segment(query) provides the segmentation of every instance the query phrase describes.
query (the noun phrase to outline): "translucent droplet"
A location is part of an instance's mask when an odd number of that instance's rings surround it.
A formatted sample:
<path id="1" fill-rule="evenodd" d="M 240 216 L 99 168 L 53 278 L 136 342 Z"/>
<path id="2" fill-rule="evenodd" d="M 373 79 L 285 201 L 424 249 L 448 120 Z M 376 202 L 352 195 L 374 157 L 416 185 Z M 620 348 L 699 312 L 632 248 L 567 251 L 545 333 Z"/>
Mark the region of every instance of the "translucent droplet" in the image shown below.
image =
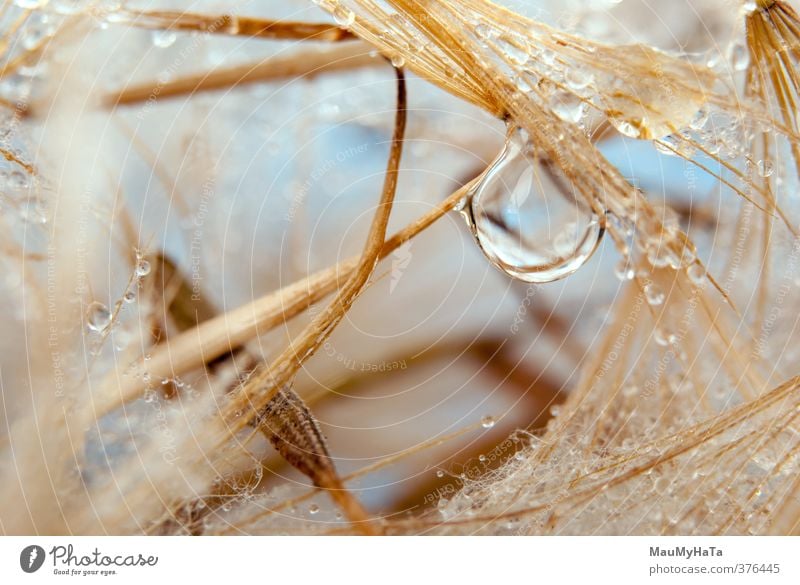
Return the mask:
<path id="1" fill-rule="evenodd" d="M 145 259 L 140 259 L 137 263 L 135 271 L 138 277 L 143 277 L 149 274 L 151 270 L 151 266 L 149 261 Z"/>
<path id="2" fill-rule="evenodd" d="M 596 249 L 604 233 L 602 222 L 589 206 L 560 178 L 556 169 L 536 157 L 524 133 L 517 129 L 512 129 L 504 149 L 469 195 L 469 204 L 462 211 L 484 254 L 500 269 L 514 278 L 533 283 L 547 283 L 566 277 L 582 267 Z"/>
<path id="3" fill-rule="evenodd" d="M 347 27 L 351 26 L 355 21 L 356 16 L 354 12 L 345 6 L 339 5 L 337 4 L 336 8 L 334 9 L 333 14 L 335 20 L 338 24 L 342 26 Z"/>
<path id="4" fill-rule="evenodd" d="M 622 282 L 632 280 L 635 276 L 635 271 L 629 259 L 627 258 L 622 258 L 615 267 L 615 274 L 619 280 L 624 281 Z"/>
<path id="5" fill-rule="evenodd" d="M 636 119 L 630 119 L 617 116 L 613 116 L 608 118 L 611 124 L 618 132 L 624 136 L 632 138 L 645 138 L 644 122 L 642 118 Z"/>
<path id="6" fill-rule="evenodd" d="M 98 332 L 104 332 L 109 326 L 113 317 L 107 306 L 100 302 L 94 301 L 87 308 L 86 315 L 88 328 L 93 331 Z"/>
<path id="7" fill-rule="evenodd" d="M 320 510 L 319 506 L 316 504 L 311 504 L 309 507 L 309 513 L 313 515 L 318 513 Z"/>
<path id="8" fill-rule="evenodd" d="M 495 419 L 491 416 L 486 416 L 481 419 L 481 424 L 483 428 L 492 428 L 495 424 Z"/>
<path id="9" fill-rule="evenodd" d="M 774 174 L 775 167 L 773 161 L 765 159 L 758 161 L 757 166 L 758 173 L 761 177 L 765 178 L 769 177 Z"/>
<path id="10" fill-rule="evenodd" d="M 444 476 L 444 472 L 442 470 L 438 470 L 436 473 L 436 476 L 439 478 L 443 478 Z"/>
<path id="11" fill-rule="evenodd" d="M 511 42 L 501 38 L 497 43 L 503 55 L 508 58 L 511 62 L 517 65 L 524 65 L 528 62 L 530 55 L 526 48 L 523 48 L 523 41 Z"/>
<path id="12" fill-rule="evenodd" d="M 126 291 L 123 297 L 124 302 L 129 303 L 133 303 L 136 299 L 136 294 L 134 290 L 129 290 L 127 291 Z"/>
<path id="13" fill-rule="evenodd" d="M 657 306 L 663 304 L 665 299 L 665 295 L 663 291 L 656 285 L 652 283 L 645 285 L 644 290 L 645 296 L 648 303 L 652 306 Z"/>
<path id="14" fill-rule="evenodd" d="M 581 99 L 573 93 L 561 91 L 554 94 L 550 99 L 550 107 L 557 116 L 563 120 L 572 123 L 576 123 L 580 122 L 584 115 L 585 111 L 585 105 Z"/>
<path id="15" fill-rule="evenodd" d="M 168 30 L 157 30 L 152 32 L 152 39 L 153 45 L 159 48 L 167 48 L 173 45 L 177 39 L 177 35 L 174 31 Z"/>
<path id="16" fill-rule="evenodd" d="M 704 285 L 706 281 L 706 272 L 703 266 L 699 263 L 695 262 L 687 267 L 686 271 L 689 279 L 693 284 L 698 285 Z"/>
<path id="17" fill-rule="evenodd" d="M 405 63 L 405 59 L 402 55 L 398 53 L 399 54 L 394 54 L 391 58 L 391 62 L 394 67 L 396 68 L 400 68 L 404 67 Z"/>
<path id="18" fill-rule="evenodd" d="M 594 80 L 594 75 L 592 72 L 580 67 L 572 67 L 567 69 L 565 76 L 565 82 L 570 89 L 577 90 L 582 90 L 589 86 Z"/>

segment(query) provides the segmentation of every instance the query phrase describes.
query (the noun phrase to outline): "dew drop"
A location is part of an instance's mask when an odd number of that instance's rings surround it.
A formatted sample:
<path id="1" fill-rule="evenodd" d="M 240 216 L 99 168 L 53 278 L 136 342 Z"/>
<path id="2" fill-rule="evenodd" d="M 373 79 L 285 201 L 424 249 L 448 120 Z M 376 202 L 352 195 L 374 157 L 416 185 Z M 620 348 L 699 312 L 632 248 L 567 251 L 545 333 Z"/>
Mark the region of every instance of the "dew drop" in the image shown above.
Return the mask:
<path id="1" fill-rule="evenodd" d="M 774 163 L 770 160 L 764 160 L 758 161 L 757 166 L 758 173 L 760 177 L 766 178 L 772 176 L 774 172 L 775 168 Z"/>
<path id="2" fill-rule="evenodd" d="M 337 5 L 333 12 L 334 19 L 338 24 L 342 26 L 347 27 L 351 26 L 355 21 L 356 16 L 354 12 L 348 8 L 341 5 Z"/>
<path id="3" fill-rule="evenodd" d="M 311 504 L 309 507 L 309 513 L 313 515 L 317 514 L 320 510 L 319 506 L 315 504 Z"/>
<path id="4" fill-rule="evenodd" d="M 107 306 L 100 302 L 94 301 L 87 308 L 86 315 L 88 328 L 93 331 L 98 332 L 103 332 L 109 327 L 112 317 L 111 313 Z"/>
<path id="5" fill-rule="evenodd" d="M 443 478 L 444 476 L 444 472 L 442 470 L 438 470 L 436 473 L 436 476 L 439 478 Z"/>
<path id="6" fill-rule="evenodd" d="M 177 39 L 177 35 L 174 31 L 166 30 L 158 30 L 152 32 L 152 41 L 154 46 L 160 48 L 167 48 L 173 45 Z"/>
<path id="7" fill-rule="evenodd" d="M 491 416 L 486 416 L 482 418 L 481 423 L 482 427 L 487 429 L 492 428 L 495 424 L 495 419 Z"/>
<path id="8" fill-rule="evenodd" d="M 647 302 L 652 306 L 657 306 L 663 304 L 665 299 L 665 295 L 663 291 L 656 285 L 651 283 L 644 286 L 644 291 Z"/>
<path id="9" fill-rule="evenodd" d="M 687 267 L 686 271 L 689 279 L 692 283 L 699 286 L 705 284 L 706 280 L 706 272 L 703 266 L 700 263 L 696 262 Z"/>
<path id="10" fill-rule="evenodd" d="M 143 277 L 149 274 L 151 270 L 150 262 L 144 259 L 140 259 L 137 264 L 135 271 L 138 277 Z"/>
<path id="11" fill-rule="evenodd" d="M 394 67 L 396 68 L 400 68 L 404 67 L 405 63 L 405 58 L 400 54 L 394 54 L 391 58 L 391 62 Z"/>
<path id="12" fill-rule="evenodd" d="M 504 149 L 469 194 L 469 201 L 462 211 L 482 251 L 493 264 L 510 276 L 530 283 L 546 283 L 565 278 L 583 266 L 596 249 L 604 233 L 601 221 L 591 208 L 574 194 L 556 174 L 556 170 L 535 155 L 523 131 L 512 127 Z"/>
<path id="13" fill-rule="evenodd" d="M 131 290 L 127 290 L 129 291 L 126 291 L 123 297 L 124 302 L 129 303 L 133 303 L 136 299 L 136 295 L 135 291 Z"/>
<path id="14" fill-rule="evenodd" d="M 552 110 L 558 117 L 567 122 L 574 123 L 580 122 L 584 115 L 585 111 L 585 105 L 581 99 L 573 93 L 561 91 L 554 94 L 550 99 L 550 105 Z"/>
<path id="15" fill-rule="evenodd" d="M 627 281 L 632 280 L 635 276 L 635 271 L 629 259 L 627 258 L 622 258 L 615 267 L 615 274 L 618 279 L 622 281 Z"/>
<path id="16" fill-rule="evenodd" d="M 582 90 L 589 86 L 594 80 L 594 74 L 590 71 L 588 71 L 580 67 L 568 68 L 565 74 L 565 82 L 570 89 L 577 90 Z"/>

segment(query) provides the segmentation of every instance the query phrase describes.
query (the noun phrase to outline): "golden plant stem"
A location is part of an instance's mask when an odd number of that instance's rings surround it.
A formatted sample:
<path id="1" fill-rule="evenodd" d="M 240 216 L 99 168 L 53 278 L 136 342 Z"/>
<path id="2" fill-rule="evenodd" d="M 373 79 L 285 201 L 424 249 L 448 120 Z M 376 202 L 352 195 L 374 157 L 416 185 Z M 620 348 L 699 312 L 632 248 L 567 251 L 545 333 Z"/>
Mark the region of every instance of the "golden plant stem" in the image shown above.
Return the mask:
<path id="1" fill-rule="evenodd" d="M 155 81 L 151 81 L 125 87 L 115 93 L 106 95 L 103 99 L 103 104 L 107 107 L 136 104 L 147 101 L 193 94 L 198 92 L 230 88 L 252 83 L 283 79 L 310 78 L 320 74 L 352 69 L 362 67 L 382 65 L 383 61 L 375 57 L 370 46 L 362 42 L 353 42 L 323 50 L 313 49 L 299 51 L 287 56 L 277 57 L 227 68 L 181 77 L 163 84 Z"/>
<path id="2" fill-rule="evenodd" d="M 401 157 L 407 117 L 405 76 L 402 69 L 395 68 L 398 84 L 396 117 L 382 193 L 367 239 L 363 252 L 354 270 L 335 297 L 322 313 L 313 319 L 293 342 L 267 367 L 257 367 L 246 382 L 232 393 L 231 399 L 222 410 L 222 417 L 234 432 L 241 430 L 248 424 L 248 417 L 236 416 L 241 412 L 259 413 L 276 394 L 282 385 L 289 383 L 308 358 L 314 355 L 344 317 L 365 287 L 379 260 L 397 187 L 399 166 Z"/>
<path id="3" fill-rule="evenodd" d="M 212 15 L 188 12 L 162 10 L 146 11 L 129 10 L 115 15 L 129 25 L 146 29 L 198 32 L 223 35 L 252 37 L 275 40 L 299 40 L 333 42 L 352 40 L 357 38 L 346 29 L 323 23 L 311 23 L 292 21 L 280 21 L 226 14 Z"/>

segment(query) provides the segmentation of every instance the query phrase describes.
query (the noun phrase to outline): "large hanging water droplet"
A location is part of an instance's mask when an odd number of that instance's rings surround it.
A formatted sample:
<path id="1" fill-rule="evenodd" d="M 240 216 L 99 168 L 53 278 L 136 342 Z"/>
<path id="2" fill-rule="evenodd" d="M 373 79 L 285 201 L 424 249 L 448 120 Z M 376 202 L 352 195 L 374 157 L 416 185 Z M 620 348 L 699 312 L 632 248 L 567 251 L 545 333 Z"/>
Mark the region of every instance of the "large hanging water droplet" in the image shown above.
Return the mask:
<path id="1" fill-rule="evenodd" d="M 604 233 L 603 222 L 557 170 L 536 155 L 524 132 L 514 128 L 510 132 L 503 150 L 471 192 L 462 210 L 484 254 L 499 268 L 514 278 L 533 283 L 547 283 L 563 278 L 575 272 L 588 260 L 597 247 Z"/>

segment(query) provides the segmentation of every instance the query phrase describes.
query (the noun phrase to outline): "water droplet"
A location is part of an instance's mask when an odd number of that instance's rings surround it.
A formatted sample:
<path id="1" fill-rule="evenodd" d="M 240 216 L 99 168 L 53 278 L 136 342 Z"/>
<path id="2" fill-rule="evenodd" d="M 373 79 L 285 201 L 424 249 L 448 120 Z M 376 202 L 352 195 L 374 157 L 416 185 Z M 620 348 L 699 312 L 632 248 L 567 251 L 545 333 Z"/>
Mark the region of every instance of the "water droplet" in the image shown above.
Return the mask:
<path id="1" fill-rule="evenodd" d="M 316 504 L 311 504 L 309 507 L 309 513 L 313 515 L 317 514 L 320 510 L 319 506 Z"/>
<path id="2" fill-rule="evenodd" d="M 439 478 L 443 478 L 444 476 L 444 472 L 441 470 L 437 470 L 436 475 Z"/>
<path id="3" fill-rule="evenodd" d="M 484 454 L 480 454 L 478 458 L 480 462 L 485 462 L 487 459 L 485 455 Z"/>
<path id="4" fill-rule="evenodd" d="M 154 46 L 160 48 L 167 48 L 173 45 L 177 39 L 177 35 L 174 31 L 168 30 L 157 30 L 152 32 L 152 41 Z"/>
<path id="5" fill-rule="evenodd" d="M 632 138 L 645 138 L 644 123 L 643 119 L 630 119 L 617 116 L 613 116 L 608 118 L 611 124 L 618 132 L 624 136 Z"/>
<path id="6" fill-rule="evenodd" d="M 137 264 L 135 271 L 138 277 L 143 277 L 149 274 L 151 270 L 151 266 L 149 261 L 145 259 L 140 259 Z"/>
<path id="7" fill-rule="evenodd" d="M 356 16 L 354 12 L 345 6 L 338 4 L 333 11 L 333 15 L 335 20 L 338 24 L 342 26 L 347 27 L 351 26 L 355 21 Z"/>
<path id="8" fill-rule="evenodd" d="M 113 317 L 107 306 L 99 302 L 95 301 L 87 306 L 86 315 L 88 328 L 93 331 L 98 332 L 104 332 L 109 326 Z"/>
<path id="9" fill-rule="evenodd" d="M 645 296 L 648 303 L 652 306 L 657 306 L 663 304 L 665 299 L 665 295 L 663 291 L 656 285 L 652 283 L 645 285 L 644 290 Z"/>
<path id="10" fill-rule="evenodd" d="M 757 165 L 758 175 L 764 178 L 770 177 L 774 173 L 775 167 L 773 161 L 767 159 L 758 161 Z"/>
<path id="11" fill-rule="evenodd" d="M 696 262 L 687 267 L 686 271 L 689 279 L 693 284 L 698 285 L 704 285 L 706 281 L 706 272 L 703 266 L 700 263 Z"/>
<path id="12" fill-rule="evenodd" d="M 397 54 L 392 55 L 391 60 L 392 65 L 396 68 L 400 68 L 404 67 L 405 63 L 405 59 L 401 54 L 397 53 Z"/>
<path id="13" fill-rule="evenodd" d="M 500 269 L 509 275 L 525 282 L 546 283 L 561 279 L 573 273 L 586 263 L 596 249 L 604 233 L 601 221 L 591 208 L 556 175 L 557 171 L 534 154 L 524 133 L 517 129 L 512 129 L 504 149 L 470 193 L 468 203 L 463 212 L 477 241 L 485 255 Z"/>
<path id="14" fill-rule="evenodd" d="M 585 105 L 581 99 L 573 93 L 561 91 L 552 95 L 550 99 L 550 106 L 553 111 L 558 117 L 567 122 L 574 123 L 580 122 L 584 115 L 585 111 Z"/>
<path id="15" fill-rule="evenodd" d="M 592 72 L 580 67 L 570 67 L 565 74 L 565 81 L 568 87 L 574 90 L 582 90 L 589 86 L 594 80 L 594 75 Z"/>
<path id="16" fill-rule="evenodd" d="M 481 419 L 481 424 L 483 428 L 492 428 L 495 424 L 495 419 L 491 416 L 486 416 Z"/>
<path id="17" fill-rule="evenodd" d="M 622 258 L 615 267 L 615 274 L 619 280 L 624 281 L 622 282 L 632 280 L 635 276 L 635 271 L 632 264 L 628 258 Z"/>
<path id="18" fill-rule="evenodd" d="M 133 303 L 136 299 L 136 294 L 134 290 L 129 290 L 127 291 L 126 291 L 123 297 L 124 302 L 129 303 Z"/>

